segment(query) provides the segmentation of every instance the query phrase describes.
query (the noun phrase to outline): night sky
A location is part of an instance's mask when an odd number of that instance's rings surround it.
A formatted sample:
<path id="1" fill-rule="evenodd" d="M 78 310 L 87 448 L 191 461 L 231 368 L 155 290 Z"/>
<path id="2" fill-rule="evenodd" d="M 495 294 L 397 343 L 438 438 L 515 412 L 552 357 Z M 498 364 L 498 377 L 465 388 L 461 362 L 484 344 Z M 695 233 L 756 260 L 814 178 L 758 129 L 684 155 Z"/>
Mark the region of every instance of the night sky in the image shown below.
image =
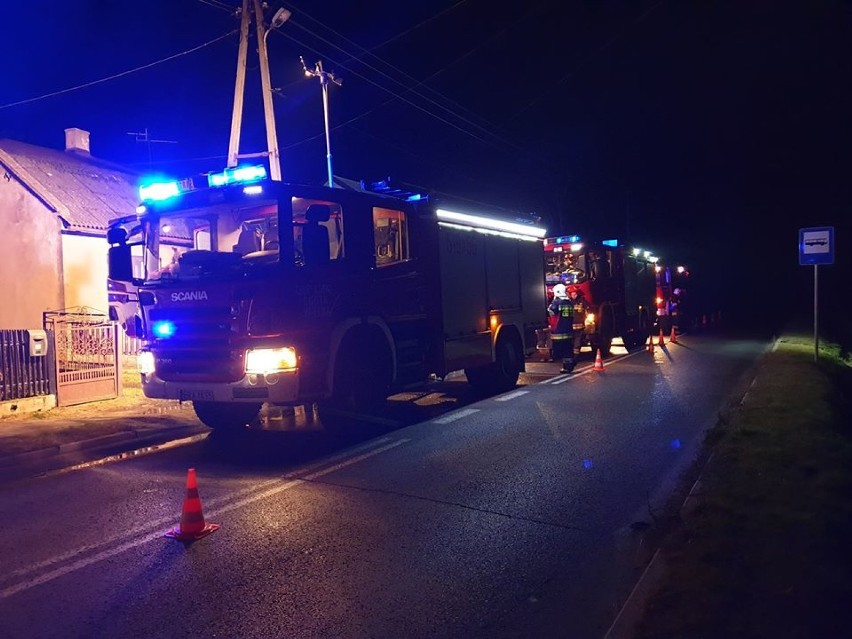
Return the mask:
<path id="1" fill-rule="evenodd" d="M 689 263 L 707 308 L 780 317 L 799 311 L 812 312 L 813 268 L 798 266 L 798 228 L 831 225 L 837 229 L 837 264 L 820 268 L 820 292 L 828 316 L 839 312 L 851 272 L 852 144 L 852 4 L 847 2 L 699 1 L 615 2 L 440 0 L 409 2 L 271 2 L 267 17 L 283 5 L 293 17 L 267 39 L 284 180 L 322 182 L 326 172 L 320 83 L 303 75 L 299 55 L 311 66 L 318 60 L 344 80 L 330 91 L 334 174 L 369 181 L 385 178 L 452 196 L 541 216 L 552 234 L 578 233 L 586 237 L 615 238 L 655 250 L 668 261 Z M 151 0 L 132 2 L 67 0 L 47 3 L 5 2 L 2 28 L 4 81 L 0 86 L 0 136 L 62 149 L 65 127 L 89 129 L 93 155 L 178 176 L 223 168 L 229 140 L 238 40 L 237 0 Z M 265 149 L 259 73 L 251 45 L 241 153 Z M 203 45 L 233 31 L 211 45 L 121 77 L 41 99 L 29 100 L 126 72 Z M 146 131 L 154 142 L 146 145 L 127 133 Z"/>

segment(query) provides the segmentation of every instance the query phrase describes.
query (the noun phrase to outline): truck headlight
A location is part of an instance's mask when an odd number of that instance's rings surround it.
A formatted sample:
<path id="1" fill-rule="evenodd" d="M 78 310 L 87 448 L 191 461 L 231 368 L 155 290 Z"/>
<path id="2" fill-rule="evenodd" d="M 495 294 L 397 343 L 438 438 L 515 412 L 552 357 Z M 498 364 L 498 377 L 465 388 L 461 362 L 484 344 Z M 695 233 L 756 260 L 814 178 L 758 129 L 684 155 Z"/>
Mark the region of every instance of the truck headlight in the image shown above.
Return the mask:
<path id="1" fill-rule="evenodd" d="M 593 313 L 587 313 L 587 314 L 585 318 L 585 326 L 594 326 L 595 324 L 595 314 Z"/>
<path id="2" fill-rule="evenodd" d="M 155 361 L 153 353 L 149 351 L 141 351 L 137 357 L 137 365 L 139 373 L 143 375 L 152 375 L 155 371 Z"/>
<path id="3" fill-rule="evenodd" d="M 297 357 L 294 347 L 284 347 L 271 349 L 266 348 L 260 349 L 251 349 L 246 352 L 245 365 L 245 372 L 248 374 L 270 374 L 295 370 L 297 367 Z"/>

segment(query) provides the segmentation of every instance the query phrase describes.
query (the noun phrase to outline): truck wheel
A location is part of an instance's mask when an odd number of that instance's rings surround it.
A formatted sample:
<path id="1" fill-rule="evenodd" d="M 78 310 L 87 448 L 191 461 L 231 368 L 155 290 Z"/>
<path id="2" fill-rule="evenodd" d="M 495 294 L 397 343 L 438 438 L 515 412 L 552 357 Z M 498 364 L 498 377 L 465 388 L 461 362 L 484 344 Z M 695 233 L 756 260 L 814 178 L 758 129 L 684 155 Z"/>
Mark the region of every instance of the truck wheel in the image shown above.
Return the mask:
<path id="1" fill-rule="evenodd" d="M 497 392 L 505 392 L 516 386 L 520 373 L 523 368 L 523 354 L 522 347 L 516 336 L 511 334 L 507 335 L 501 334 L 496 347 L 496 365 L 497 371 L 496 388 Z"/>
<path id="2" fill-rule="evenodd" d="M 328 431 L 338 433 L 357 425 L 379 412 L 389 393 L 391 370 L 390 355 L 386 346 L 377 336 L 370 339 L 348 339 L 339 351 L 334 374 L 332 395 L 329 399 L 318 402 L 317 407 L 323 426 Z"/>
<path id="3" fill-rule="evenodd" d="M 602 306 L 600 310 L 600 327 L 598 336 L 597 345 L 600 350 L 603 358 L 609 356 L 614 335 L 615 329 L 612 308 L 608 306 Z"/>
<path id="4" fill-rule="evenodd" d="M 506 391 L 515 387 L 523 366 L 523 359 L 522 348 L 516 334 L 506 333 L 501 333 L 496 345 L 495 362 L 485 366 L 465 369 L 465 374 L 471 386 L 478 392 L 484 394 L 492 394 Z"/>
<path id="5" fill-rule="evenodd" d="M 649 333 L 648 320 L 645 313 L 640 313 L 638 323 L 636 330 L 628 331 L 623 337 L 625 347 L 628 351 L 632 351 L 641 345 L 644 345 L 647 341 Z"/>
<path id="6" fill-rule="evenodd" d="M 194 401 L 193 406 L 195 412 L 200 421 L 210 428 L 223 430 L 238 431 L 244 428 L 256 418 L 261 408 L 261 404 L 250 403 L 228 402 Z"/>

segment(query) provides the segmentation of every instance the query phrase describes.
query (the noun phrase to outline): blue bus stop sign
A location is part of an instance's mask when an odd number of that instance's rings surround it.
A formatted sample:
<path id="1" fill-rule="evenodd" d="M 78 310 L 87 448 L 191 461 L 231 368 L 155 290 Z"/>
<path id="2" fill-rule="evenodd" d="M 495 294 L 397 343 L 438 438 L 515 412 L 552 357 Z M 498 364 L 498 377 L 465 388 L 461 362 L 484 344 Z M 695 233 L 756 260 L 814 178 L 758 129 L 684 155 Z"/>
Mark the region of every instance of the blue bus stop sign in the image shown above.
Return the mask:
<path id="1" fill-rule="evenodd" d="M 825 265 L 834 263 L 834 227 L 813 227 L 799 229 L 799 261 L 800 265 Z"/>

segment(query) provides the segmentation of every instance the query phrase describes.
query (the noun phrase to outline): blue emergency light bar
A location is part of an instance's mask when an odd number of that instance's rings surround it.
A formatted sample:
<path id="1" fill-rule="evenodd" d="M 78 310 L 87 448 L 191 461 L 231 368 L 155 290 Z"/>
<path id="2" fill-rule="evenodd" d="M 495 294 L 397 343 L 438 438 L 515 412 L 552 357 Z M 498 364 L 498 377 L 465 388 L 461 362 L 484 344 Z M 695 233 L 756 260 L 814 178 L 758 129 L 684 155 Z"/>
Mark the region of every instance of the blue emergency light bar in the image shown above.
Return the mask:
<path id="1" fill-rule="evenodd" d="M 180 195 L 181 191 L 179 182 L 175 181 L 167 182 L 156 182 L 140 186 L 139 189 L 139 197 L 142 202 L 162 201 L 167 200 Z"/>
<path id="2" fill-rule="evenodd" d="M 607 240 L 603 240 L 601 243 L 605 246 L 616 248 L 618 247 L 618 241 L 615 239 L 611 239 Z"/>
<path id="3" fill-rule="evenodd" d="M 249 184 L 267 179 L 267 172 L 265 166 L 261 165 L 253 165 L 241 167 L 228 168 L 219 173 L 212 173 L 208 174 L 208 185 L 211 187 L 220 187 L 232 184 Z"/>
<path id="4" fill-rule="evenodd" d="M 572 244 L 580 242 L 580 237 L 577 235 L 573 235 L 569 236 L 561 236 L 554 238 L 549 238 L 546 240 L 546 244 Z"/>
<path id="5" fill-rule="evenodd" d="M 226 169 L 218 173 L 212 173 L 208 175 L 208 186 L 214 188 L 240 184 L 248 185 L 267 179 L 267 171 L 263 165 L 253 165 Z M 139 186 L 139 195 L 141 202 L 161 202 L 181 196 L 184 192 L 195 190 L 192 180 L 179 181 L 175 180 L 152 182 Z M 255 194 L 259 191 L 254 190 L 245 192 L 249 194 Z"/>

